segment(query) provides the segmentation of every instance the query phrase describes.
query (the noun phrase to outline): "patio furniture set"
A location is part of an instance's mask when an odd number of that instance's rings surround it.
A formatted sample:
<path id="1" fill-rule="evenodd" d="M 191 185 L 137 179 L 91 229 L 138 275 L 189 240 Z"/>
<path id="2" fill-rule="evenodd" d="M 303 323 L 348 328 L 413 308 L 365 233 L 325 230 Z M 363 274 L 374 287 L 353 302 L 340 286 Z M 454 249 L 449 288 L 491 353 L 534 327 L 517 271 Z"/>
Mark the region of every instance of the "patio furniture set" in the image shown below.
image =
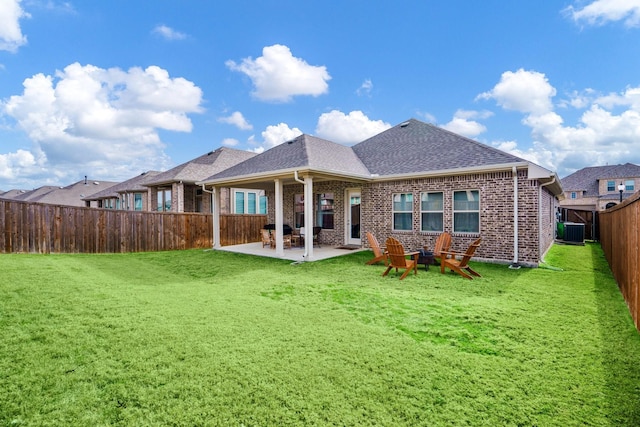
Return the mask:
<path id="1" fill-rule="evenodd" d="M 284 248 L 300 247 L 304 246 L 305 238 L 307 235 L 305 227 L 300 227 L 297 231 L 288 225 L 284 224 L 283 227 L 283 244 Z M 268 246 L 273 249 L 276 249 L 275 236 L 275 224 L 268 224 L 261 230 L 262 248 Z M 320 227 L 313 227 L 312 231 L 313 245 L 320 247 L 319 238 L 322 228 Z"/>
<path id="2" fill-rule="evenodd" d="M 482 277 L 469 266 L 469 262 L 481 242 L 480 238 L 473 242 L 464 253 L 458 253 L 450 250 L 451 240 L 451 235 L 445 231 L 438 237 L 432 250 L 426 246 L 420 251 L 405 252 L 403 245 L 397 239 L 390 237 L 385 241 L 385 246 L 380 246 L 373 233 L 367 232 L 366 237 L 375 256 L 365 264 L 370 265 L 383 261 L 387 267 L 381 276 L 386 276 L 394 267 L 397 273 L 399 269 L 405 270 L 400 277 L 402 281 L 412 270 L 416 276 L 418 264 L 424 264 L 427 271 L 429 265 L 439 261 L 441 273 L 444 274 L 447 268 L 468 279 L 473 279 L 473 276 Z"/>

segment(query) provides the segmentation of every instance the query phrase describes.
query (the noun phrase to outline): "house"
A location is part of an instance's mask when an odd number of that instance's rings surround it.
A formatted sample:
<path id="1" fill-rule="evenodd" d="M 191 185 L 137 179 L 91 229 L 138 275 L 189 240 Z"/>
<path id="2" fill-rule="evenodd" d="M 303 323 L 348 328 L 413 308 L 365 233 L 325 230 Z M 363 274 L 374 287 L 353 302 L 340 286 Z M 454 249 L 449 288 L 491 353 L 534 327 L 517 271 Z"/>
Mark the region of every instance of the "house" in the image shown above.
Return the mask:
<path id="1" fill-rule="evenodd" d="M 631 163 L 612 165 L 582 168 L 561 180 L 565 198 L 560 203 L 561 207 L 577 210 L 594 211 L 601 211 L 614 206 L 637 191 L 640 185 L 640 166 Z"/>
<path id="2" fill-rule="evenodd" d="M 278 225 L 287 224 L 294 228 L 320 226 L 322 245 L 364 245 L 364 231 L 370 231 L 382 241 L 391 235 L 401 241 L 405 248 L 414 249 L 433 244 L 438 235 L 445 230 L 453 235 L 453 249 L 464 250 L 475 239 L 482 236 L 482 244 L 477 253 L 478 258 L 490 261 L 536 266 L 554 241 L 556 212 L 562 189 L 556 174 L 530 162 L 478 142 L 415 119 L 411 119 L 351 147 L 307 135 L 302 135 L 211 176 L 201 182 L 214 196 L 214 247 L 219 247 L 220 188 L 260 188 L 266 192 L 268 221 L 276 224 L 276 253 L 284 255 L 282 230 Z M 313 260 L 313 241 L 305 239 L 305 260 Z"/>
<path id="3" fill-rule="evenodd" d="M 200 212 L 211 213 L 210 196 L 204 193 L 202 187 L 197 182 L 253 157 L 257 153 L 222 147 L 154 176 L 153 179 L 143 184 L 148 188 L 150 210 L 178 212 Z M 235 204 L 231 207 L 230 200 L 238 196 L 238 206 L 240 197 L 249 199 L 249 194 L 235 193 L 227 187 L 224 191 L 224 213 L 235 212 Z M 257 206 L 260 195 L 252 193 L 257 199 L 253 206 Z"/>
<path id="4" fill-rule="evenodd" d="M 94 206 L 99 208 L 110 209 L 144 211 L 148 211 L 152 210 L 149 204 L 149 189 L 143 185 L 162 172 L 156 171 L 147 171 L 137 176 L 84 198 L 87 206 Z"/>
<path id="5" fill-rule="evenodd" d="M 95 193 L 111 187 L 117 182 L 105 181 L 96 181 L 88 180 L 86 176 L 85 179 L 64 187 L 54 186 L 43 186 L 30 191 L 19 190 L 13 191 L 9 191 L 0 197 L 9 198 L 13 200 L 60 205 L 73 206 L 86 206 L 85 198 Z"/>

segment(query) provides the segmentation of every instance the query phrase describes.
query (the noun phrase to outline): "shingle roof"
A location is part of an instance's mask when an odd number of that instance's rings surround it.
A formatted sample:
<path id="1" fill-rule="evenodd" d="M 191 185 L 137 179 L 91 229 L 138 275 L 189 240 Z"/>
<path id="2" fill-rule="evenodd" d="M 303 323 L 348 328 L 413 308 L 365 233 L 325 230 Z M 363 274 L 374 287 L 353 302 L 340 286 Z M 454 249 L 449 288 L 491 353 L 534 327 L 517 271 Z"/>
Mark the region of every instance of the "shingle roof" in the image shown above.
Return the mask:
<path id="1" fill-rule="evenodd" d="M 410 119 L 383 132 L 353 146 L 354 151 L 366 166 L 372 174 L 377 174 L 381 176 L 446 170 L 525 162 L 525 160 L 489 146 L 443 129 L 414 119 Z"/>
<path id="2" fill-rule="evenodd" d="M 308 135 L 304 134 L 292 140 L 281 144 L 259 154 L 252 158 L 212 176 L 208 177 L 205 181 L 212 179 L 219 179 L 304 168 L 336 173 L 365 176 L 369 175 L 368 171 L 350 147 Z"/>
<path id="3" fill-rule="evenodd" d="M 90 196 L 85 198 L 84 200 L 95 200 L 109 198 L 119 197 L 119 194 L 124 192 L 147 191 L 147 187 L 143 185 L 150 181 L 162 172 L 156 171 L 148 171 L 130 179 L 114 185 L 106 189 L 93 194 Z"/>
<path id="4" fill-rule="evenodd" d="M 619 165 L 612 165 L 589 167 L 581 169 L 561 179 L 562 186 L 565 191 L 584 191 L 584 196 L 590 197 L 594 197 L 599 195 L 598 180 L 640 177 L 640 166 L 630 163 Z"/>
<path id="5" fill-rule="evenodd" d="M 145 184 L 149 186 L 171 182 L 183 181 L 189 183 L 194 183 L 255 156 L 257 154 L 252 152 L 222 147 L 210 152 L 190 161 L 186 162 L 171 169 L 155 176 L 154 179 Z"/>
<path id="6" fill-rule="evenodd" d="M 95 181 L 83 180 L 65 187 L 47 186 L 40 187 L 34 190 L 22 193 L 12 198 L 13 200 L 17 200 L 42 203 L 71 206 L 85 206 L 84 198 L 97 192 L 109 188 L 117 183 L 109 181 Z"/>

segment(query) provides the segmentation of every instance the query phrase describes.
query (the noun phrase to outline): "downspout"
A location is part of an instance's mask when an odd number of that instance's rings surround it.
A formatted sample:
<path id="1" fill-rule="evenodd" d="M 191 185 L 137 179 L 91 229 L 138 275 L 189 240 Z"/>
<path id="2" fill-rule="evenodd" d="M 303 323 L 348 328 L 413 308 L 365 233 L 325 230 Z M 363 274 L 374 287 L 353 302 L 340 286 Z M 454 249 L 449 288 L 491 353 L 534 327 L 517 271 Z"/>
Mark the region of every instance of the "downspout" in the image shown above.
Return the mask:
<path id="1" fill-rule="evenodd" d="M 518 184 L 517 169 L 514 165 L 512 168 L 514 191 L 514 213 L 513 211 L 514 219 L 514 254 L 513 261 L 509 268 L 514 269 L 518 269 L 521 267 L 518 263 Z"/>
<path id="2" fill-rule="evenodd" d="M 213 220 L 214 203 L 215 201 L 214 196 L 214 192 L 212 189 L 211 191 L 206 189 L 205 184 L 202 184 L 202 188 L 203 192 L 205 192 L 211 194 L 211 200 L 212 220 L 212 249 L 215 245 L 215 224 Z"/>
<path id="3" fill-rule="evenodd" d="M 294 180 L 306 186 L 306 185 L 305 181 L 300 179 L 298 175 L 298 171 L 296 169 L 294 172 Z M 308 256 L 307 246 L 305 241 L 303 260 L 306 260 Z M 307 236 L 308 234 L 308 230 L 306 230 Z M 307 202 L 306 198 L 305 200 L 305 204 Z M 312 238 L 313 240 L 313 235 L 312 233 Z M 311 232 L 313 233 L 313 230 Z"/>

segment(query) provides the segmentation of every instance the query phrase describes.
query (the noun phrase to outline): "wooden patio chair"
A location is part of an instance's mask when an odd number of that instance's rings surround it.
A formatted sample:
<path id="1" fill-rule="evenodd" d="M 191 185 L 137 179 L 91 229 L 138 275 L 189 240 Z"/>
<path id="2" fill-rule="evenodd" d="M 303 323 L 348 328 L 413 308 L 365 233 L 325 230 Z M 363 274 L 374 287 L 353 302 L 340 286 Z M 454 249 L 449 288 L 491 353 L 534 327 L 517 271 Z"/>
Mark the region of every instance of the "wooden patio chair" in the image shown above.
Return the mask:
<path id="1" fill-rule="evenodd" d="M 271 235 L 270 230 L 265 229 L 261 229 L 261 233 L 262 245 L 263 248 L 268 245 L 273 248 L 274 247 Z"/>
<path id="2" fill-rule="evenodd" d="M 366 265 L 371 265 L 381 261 L 384 261 L 386 267 L 388 264 L 388 257 L 385 246 L 381 248 L 375 236 L 371 232 L 366 232 L 367 240 L 368 238 L 369 245 L 373 252 L 374 258 L 366 262 Z"/>
<path id="3" fill-rule="evenodd" d="M 433 251 L 433 255 L 434 259 L 441 260 L 441 252 L 447 252 L 450 250 L 451 240 L 451 235 L 447 232 L 442 232 L 438 237 L 435 242 L 434 246 L 432 250 L 427 246 L 423 247 L 425 251 Z"/>
<path id="4" fill-rule="evenodd" d="M 400 280 L 403 280 L 409 273 L 412 269 L 414 271 L 414 275 L 417 275 L 417 270 L 419 251 L 411 252 L 405 252 L 401 243 L 393 237 L 389 237 L 386 242 L 386 248 L 388 255 L 389 263 L 385 272 L 381 275 L 386 276 L 392 268 L 396 268 L 396 273 L 399 269 L 403 269 L 406 271 L 401 275 Z M 407 256 L 411 256 L 411 259 L 407 259 Z"/>
<path id="5" fill-rule="evenodd" d="M 468 263 L 474 254 L 476 250 L 480 245 L 481 239 L 479 238 L 469 246 L 466 252 L 462 255 L 461 259 L 457 259 L 456 256 L 461 254 L 454 252 L 441 252 L 442 255 L 441 260 L 441 273 L 444 274 L 446 267 L 453 271 L 468 279 L 473 279 L 472 276 L 481 277 L 481 275 L 469 267 Z"/>

